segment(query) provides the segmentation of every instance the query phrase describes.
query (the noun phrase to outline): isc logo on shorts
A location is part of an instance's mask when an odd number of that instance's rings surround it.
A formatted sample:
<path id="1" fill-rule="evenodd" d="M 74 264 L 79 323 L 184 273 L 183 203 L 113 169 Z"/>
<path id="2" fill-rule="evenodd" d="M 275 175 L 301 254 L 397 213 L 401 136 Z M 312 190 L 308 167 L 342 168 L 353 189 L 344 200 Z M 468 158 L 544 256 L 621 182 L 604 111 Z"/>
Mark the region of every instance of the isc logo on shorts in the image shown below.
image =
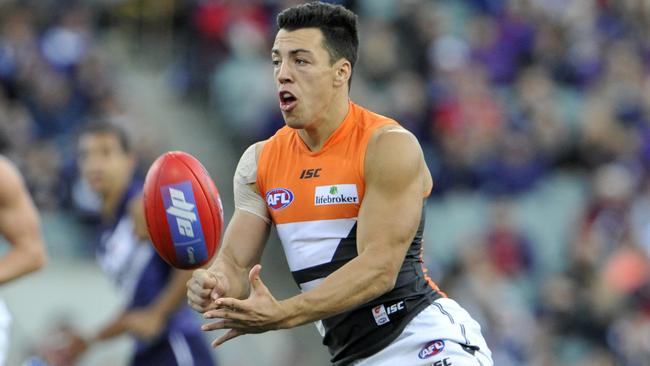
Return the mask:
<path id="1" fill-rule="evenodd" d="M 445 342 L 444 341 L 439 339 L 440 340 L 435 340 L 425 345 L 419 353 L 418 355 L 420 359 L 425 359 L 436 355 L 443 351 L 445 346 Z"/>

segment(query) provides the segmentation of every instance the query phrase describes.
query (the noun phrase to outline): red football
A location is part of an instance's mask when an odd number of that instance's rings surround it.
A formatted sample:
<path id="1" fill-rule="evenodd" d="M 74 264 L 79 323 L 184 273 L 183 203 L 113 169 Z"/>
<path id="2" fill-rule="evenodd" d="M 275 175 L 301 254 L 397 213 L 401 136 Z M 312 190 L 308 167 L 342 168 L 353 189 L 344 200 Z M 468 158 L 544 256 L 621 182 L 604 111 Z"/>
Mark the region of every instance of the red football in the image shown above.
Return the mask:
<path id="1" fill-rule="evenodd" d="M 171 266 L 182 269 L 190 269 L 199 267 L 210 261 L 219 246 L 223 224 L 223 209 L 218 191 L 207 171 L 197 159 L 186 153 L 178 151 L 165 153 L 155 160 L 147 173 L 144 184 L 144 212 L 151 241 L 158 254 Z"/>

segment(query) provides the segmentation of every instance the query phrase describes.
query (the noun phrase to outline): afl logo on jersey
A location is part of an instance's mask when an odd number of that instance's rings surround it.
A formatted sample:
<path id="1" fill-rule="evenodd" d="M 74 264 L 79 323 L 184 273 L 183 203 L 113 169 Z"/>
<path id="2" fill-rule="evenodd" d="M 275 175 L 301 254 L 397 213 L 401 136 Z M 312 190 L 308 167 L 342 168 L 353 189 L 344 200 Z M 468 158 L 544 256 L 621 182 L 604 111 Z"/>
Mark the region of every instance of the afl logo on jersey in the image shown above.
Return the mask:
<path id="1" fill-rule="evenodd" d="M 294 195 L 290 190 L 283 188 L 276 188 L 267 192 L 266 197 L 266 201 L 269 208 L 273 210 L 279 210 L 284 208 L 290 205 L 293 201 Z"/>
<path id="2" fill-rule="evenodd" d="M 425 345 L 418 355 L 420 359 L 425 359 L 436 355 L 443 351 L 445 346 L 445 342 L 442 340 L 438 339 L 431 342 Z"/>

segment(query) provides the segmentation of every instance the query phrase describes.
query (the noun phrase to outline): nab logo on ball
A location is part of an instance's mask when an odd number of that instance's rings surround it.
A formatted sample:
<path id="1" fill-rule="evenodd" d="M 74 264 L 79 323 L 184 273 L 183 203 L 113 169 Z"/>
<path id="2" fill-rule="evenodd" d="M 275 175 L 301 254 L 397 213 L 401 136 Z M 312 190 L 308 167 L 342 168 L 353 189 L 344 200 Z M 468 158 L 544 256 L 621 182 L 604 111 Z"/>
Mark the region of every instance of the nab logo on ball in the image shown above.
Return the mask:
<path id="1" fill-rule="evenodd" d="M 168 185 L 161 187 L 161 193 L 165 209 L 167 220 L 171 233 L 172 240 L 177 258 L 183 258 L 186 263 L 193 264 L 201 262 L 207 258 L 207 253 L 205 249 L 205 241 L 196 206 L 196 202 L 192 189 L 191 181 L 184 181 L 184 182 Z"/>
<path id="2" fill-rule="evenodd" d="M 445 344 L 443 340 L 435 340 L 425 345 L 418 355 L 420 359 L 425 359 L 434 356 L 438 354 L 444 350 Z"/>
<path id="3" fill-rule="evenodd" d="M 271 209 L 275 210 L 279 210 L 284 208 L 291 204 L 293 200 L 294 196 L 290 190 L 282 188 L 277 188 L 267 192 L 266 197 L 267 204 Z"/>

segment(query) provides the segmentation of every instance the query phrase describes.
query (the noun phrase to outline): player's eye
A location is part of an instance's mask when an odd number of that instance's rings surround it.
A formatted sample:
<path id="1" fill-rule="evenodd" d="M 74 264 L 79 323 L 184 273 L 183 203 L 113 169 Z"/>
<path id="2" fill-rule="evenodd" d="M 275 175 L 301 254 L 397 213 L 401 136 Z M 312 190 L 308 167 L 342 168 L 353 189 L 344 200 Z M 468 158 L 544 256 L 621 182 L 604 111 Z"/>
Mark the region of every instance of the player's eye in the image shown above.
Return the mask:
<path id="1" fill-rule="evenodd" d="M 279 66 L 280 64 L 280 60 L 274 59 L 276 60 L 272 60 L 272 64 L 275 66 Z"/>
<path id="2" fill-rule="evenodd" d="M 306 60 L 302 59 L 296 59 L 295 62 L 297 65 L 306 65 L 308 62 Z"/>

